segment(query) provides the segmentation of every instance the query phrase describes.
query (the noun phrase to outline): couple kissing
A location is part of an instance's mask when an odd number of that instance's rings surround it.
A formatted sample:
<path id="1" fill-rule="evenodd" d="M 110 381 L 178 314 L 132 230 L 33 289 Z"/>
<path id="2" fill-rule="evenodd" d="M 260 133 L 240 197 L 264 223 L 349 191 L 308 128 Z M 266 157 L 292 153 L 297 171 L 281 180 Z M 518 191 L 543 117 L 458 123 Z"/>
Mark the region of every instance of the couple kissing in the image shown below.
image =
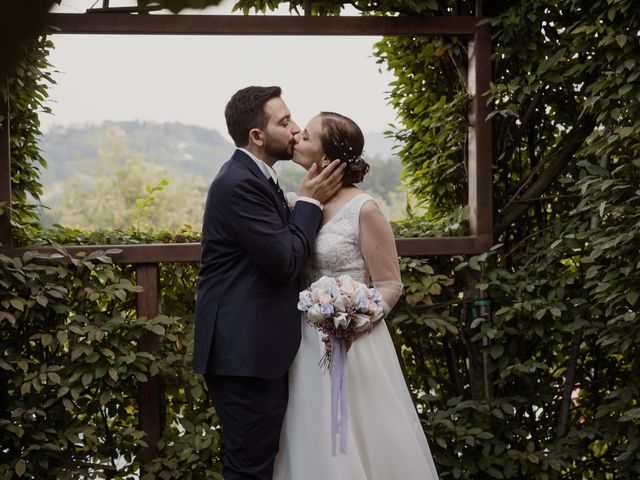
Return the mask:
<path id="1" fill-rule="evenodd" d="M 337 113 L 321 112 L 300 129 L 281 97 L 281 88 L 250 86 L 235 93 L 224 108 L 228 130 L 237 148 L 210 185 L 205 208 L 202 236 L 202 255 L 196 306 L 194 353 L 194 372 L 203 374 L 221 424 L 224 449 L 223 477 L 227 480 L 251 479 L 270 480 L 434 480 L 438 477 L 425 436 L 410 396 L 384 319 L 401 295 L 402 287 L 395 241 L 388 221 L 372 197 L 357 187 L 370 168 L 363 158 L 364 137 L 359 127 L 350 119 Z M 304 319 L 297 307 L 299 292 L 323 276 L 336 277 L 343 275 L 376 288 L 384 314 L 367 332 L 354 340 L 349 350 L 345 376 L 349 416 L 342 432 L 347 448 L 336 455 L 332 448 L 335 433 L 332 424 L 332 389 L 330 377 L 318 365 L 326 346 L 321 333 Z M 288 205 L 272 167 L 277 161 L 291 159 L 307 170 L 294 205 Z"/>

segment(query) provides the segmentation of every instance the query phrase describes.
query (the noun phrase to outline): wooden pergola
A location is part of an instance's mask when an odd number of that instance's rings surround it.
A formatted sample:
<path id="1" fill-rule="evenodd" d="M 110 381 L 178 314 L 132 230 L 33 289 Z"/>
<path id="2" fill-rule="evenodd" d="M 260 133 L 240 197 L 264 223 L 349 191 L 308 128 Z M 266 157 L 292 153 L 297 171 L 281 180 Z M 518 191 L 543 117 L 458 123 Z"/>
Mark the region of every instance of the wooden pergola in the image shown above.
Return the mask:
<path id="1" fill-rule="evenodd" d="M 488 26 L 478 24 L 480 17 L 391 17 L 370 16 L 350 17 L 199 15 L 130 14 L 118 9 L 100 9 L 103 11 L 78 14 L 49 14 L 49 23 L 57 34 L 212 35 L 298 35 L 351 36 L 374 35 L 401 36 L 453 36 L 468 39 L 468 88 L 472 99 L 469 113 L 468 150 L 468 204 L 470 208 L 469 235 L 457 237 L 403 238 L 395 239 L 400 256 L 423 257 L 441 255 L 482 253 L 492 246 L 492 136 L 488 105 L 483 93 L 488 92 L 491 76 L 491 40 Z M 136 264 L 137 282 L 145 289 L 138 296 L 138 315 L 152 318 L 159 314 L 159 264 L 169 262 L 198 262 L 201 254 L 200 243 L 183 244 L 109 245 L 74 246 L 65 247 L 70 254 L 118 248 L 120 252 L 111 256 L 116 264 Z M 142 453 L 141 461 L 149 460 L 157 454 L 156 444 L 162 435 L 161 383 L 159 378 L 151 378 L 142 388 L 140 394 L 140 423 L 150 446 Z M 0 127 L 0 201 L 11 205 L 11 164 L 9 112 L 11 107 L 7 102 L 0 106 L 5 120 Z M 55 253 L 54 249 L 39 247 L 13 247 L 11 226 L 11 208 L 0 216 L 0 253 L 13 257 L 32 251 Z M 140 350 L 152 350 L 157 340 L 150 334 L 140 339 Z"/>

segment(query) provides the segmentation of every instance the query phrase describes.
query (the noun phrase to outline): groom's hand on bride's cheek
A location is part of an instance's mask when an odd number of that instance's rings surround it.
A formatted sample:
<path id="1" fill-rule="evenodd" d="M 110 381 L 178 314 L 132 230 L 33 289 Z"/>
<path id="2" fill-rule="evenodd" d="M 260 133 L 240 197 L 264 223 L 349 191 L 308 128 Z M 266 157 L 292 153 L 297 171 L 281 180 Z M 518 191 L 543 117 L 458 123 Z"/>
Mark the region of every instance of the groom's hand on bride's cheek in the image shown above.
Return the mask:
<path id="1" fill-rule="evenodd" d="M 346 167 L 346 163 L 340 162 L 340 160 L 335 160 L 325 168 L 320 171 L 316 164 L 312 165 L 303 180 L 300 190 L 300 195 L 313 198 L 323 203 L 330 199 L 342 186 L 342 181 Z"/>

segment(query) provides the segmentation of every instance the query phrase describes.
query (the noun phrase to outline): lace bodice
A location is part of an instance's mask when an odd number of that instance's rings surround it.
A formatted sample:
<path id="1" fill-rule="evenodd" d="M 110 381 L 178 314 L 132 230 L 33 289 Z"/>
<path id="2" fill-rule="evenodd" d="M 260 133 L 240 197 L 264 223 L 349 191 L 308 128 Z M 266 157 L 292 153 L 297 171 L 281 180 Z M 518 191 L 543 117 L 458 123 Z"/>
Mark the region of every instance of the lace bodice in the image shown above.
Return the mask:
<path id="1" fill-rule="evenodd" d="M 402 291 L 402 285 L 395 242 L 388 220 L 370 195 L 361 192 L 346 203 L 319 231 L 311 257 L 305 268 L 302 288 L 306 288 L 312 283 L 324 275 L 334 277 L 347 274 L 356 280 L 376 288 L 382 296 L 382 305 L 386 315 L 397 301 Z"/>
<path id="2" fill-rule="evenodd" d="M 359 217 L 362 206 L 368 201 L 373 200 L 370 195 L 362 193 L 354 197 L 341 208 L 321 229 L 318 234 L 312 255 L 305 269 L 305 283 L 309 284 L 324 275 L 335 277 L 341 275 L 348 274 L 355 280 L 365 283 L 370 281 L 369 274 L 359 243 Z"/>

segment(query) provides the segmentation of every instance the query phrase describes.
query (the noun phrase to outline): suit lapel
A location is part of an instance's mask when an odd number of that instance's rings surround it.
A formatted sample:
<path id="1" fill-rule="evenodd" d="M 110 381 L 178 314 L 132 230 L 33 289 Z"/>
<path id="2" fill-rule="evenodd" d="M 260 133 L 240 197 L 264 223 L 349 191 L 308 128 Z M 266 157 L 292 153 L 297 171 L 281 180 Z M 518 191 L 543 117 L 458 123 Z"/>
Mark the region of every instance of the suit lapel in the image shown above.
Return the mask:
<path id="1" fill-rule="evenodd" d="M 281 216 L 285 220 L 287 220 L 289 216 L 289 210 L 284 200 L 284 204 L 281 196 L 265 176 L 263 171 L 258 166 L 253 159 L 241 150 L 236 150 L 231 159 L 232 161 L 236 161 L 251 172 L 251 173 L 264 182 L 266 188 L 270 193 Z"/>

